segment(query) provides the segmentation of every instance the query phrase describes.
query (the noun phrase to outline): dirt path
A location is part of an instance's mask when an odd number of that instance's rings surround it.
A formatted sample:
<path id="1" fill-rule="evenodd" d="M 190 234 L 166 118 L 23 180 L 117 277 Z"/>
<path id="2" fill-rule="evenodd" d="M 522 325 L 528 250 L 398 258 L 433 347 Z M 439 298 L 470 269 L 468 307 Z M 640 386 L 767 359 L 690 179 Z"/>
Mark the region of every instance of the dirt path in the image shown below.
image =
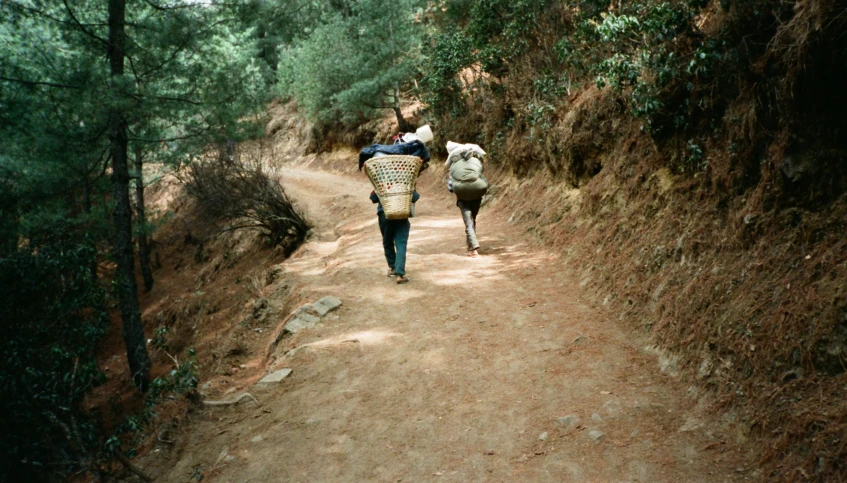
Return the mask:
<path id="1" fill-rule="evenodd" d="M 474 260 L 464 256 L 464 234 L 460 216 L 444 190 L 423 191 L 411 229 L 407 270 L 411 283 L 399 287 L 387 277 L 373 205 L 366 199 L 370 189 L 367 179 L 287 167 L 281 172 L 292 195 L 306 201 L 311 218 L 317 222 L 319 235 L 283 265 L 312 301 L 325 294 L 339 297 L 345 305 L 314 329 L 299 332 L 287 345 L 312 345 L 276 362 L 272 368 L 291 367 L 294 371 L 285 382 L 267 389 L 250 388 L 263 404 L 210 409 L 191 421 L 182 455 L 162 481 L 188 481 L 195 466 L 203 467 L 204 481 L 458 481 L 711 482 L 753 479 L 753 461 L 742 436 L 704 414 L 695 395 L 677 380 L 659 372 L 657 357 L 644 350 L 641 337 L 579 301 L 579 287 L 564 274 L 556 254 L 532 247 L 510 224 L 483 209 L 479 222 L 483 257 Z"/>

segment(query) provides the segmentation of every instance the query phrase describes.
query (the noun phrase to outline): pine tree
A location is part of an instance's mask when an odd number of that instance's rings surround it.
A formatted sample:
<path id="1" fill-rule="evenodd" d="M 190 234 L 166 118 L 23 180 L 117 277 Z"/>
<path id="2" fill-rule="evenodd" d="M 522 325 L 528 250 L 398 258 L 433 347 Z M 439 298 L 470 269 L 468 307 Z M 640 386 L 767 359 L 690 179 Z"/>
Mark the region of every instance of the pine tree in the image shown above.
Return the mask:
<path id="1" fill-rule="evenodd" d="M 83 221 L 83 236 L 92 247 L 102 244 L 107 231 L 91 218 L 104 214 L 97 208 L 111 206 L 113 247 L 117 266 L 114 285 L 124 324 L 124 336 L 134 382 L 143 391 L 148 381 L 149 362 L 138 303 L 134 261 L 132 208 L 129 195 L 130 181 L 135 177 L 136 211 L 143 235 L 145 228 L 141 156 L 130 166 L 130 145 L 136 154 L 146 152 L 160 162 L 182 161 L 208 143 L 247 135 L 238 119 L 261 108 L 266 100 L 264 76 L 250 40 L 253 32 L 232 31 L 231 26 L 240 27 L 232 10 L 187 3 L 163 6 L 151 1 L 127 6 L 126 0 L 110 0 L 107 5 L 92 1 L 53 3 L 20 0 L 1 4 L 5 19 L 0 34 L 6 56 L 0 65 L 2 133 L 7 142 L 1 163 L 7 197 L 0 208 L 12 215 L 3 224 L 4 246 L 12 247 L 23 233 L 19 222 L 31 227 L 38 219 L 73 216 Z M 155 150 L 165 140 L 175 148 L 161 156 Z M 20 217 L 22 201 L 26 211 L 43 213 L 40 218 Z M 102 183 L 107 172 L 112 183 L 111 193 L 104 191 Z M 153 279 L 145 272 L 145 285 L 149 287 Z M 143 255 L 145 240 L 139 237 Z M 36 244 L 32 231 L 27 237 Z"/>
<path id="2" fill-rule="evenodd" d="M 386 0 L 363 0 L 338 5 L 336 9 L 327 13 L 324 19 L 307 37 L 281 48 L 282 54 L 279 70 L 280 90 L 282 94 L 293 96 L 304 111 L 313 118 L 324 123 L 339 121 L 355 122 L 372 117 L 381 110 L 390 108 L 395 114 L 402 131 L 410 129 L 400 111 L 402 92 L 414 78 L 422 58 L 421 43 L 424 25 L 415 17 L 423 2 L 415 0 L 390 1 Z"/>

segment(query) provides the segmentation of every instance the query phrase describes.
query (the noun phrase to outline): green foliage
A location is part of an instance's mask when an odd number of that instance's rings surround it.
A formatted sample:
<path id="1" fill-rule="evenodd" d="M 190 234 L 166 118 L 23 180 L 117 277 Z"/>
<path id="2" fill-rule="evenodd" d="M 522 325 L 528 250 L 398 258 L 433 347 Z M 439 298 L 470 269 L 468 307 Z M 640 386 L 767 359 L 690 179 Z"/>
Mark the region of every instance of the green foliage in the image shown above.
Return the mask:
<path id="1" fill-rule="evenodd" d="M 165 341 L 166 334 L 170 332 L 169 328 L 165 326 L 160 326 L 156 331 L 153 337 L 152 342 L 153 346 L 164 350 L 168 350 L 168 347 Z"/>
<path id="2" fill-rule="evenodd" d="M 681 3 L 635 4 L 628 8 L 629 15 L 606 14 L 596 30 L 600 41 L 611 54 L 589 69 L 596 75 L 596 85 L 601 88 L 607 86 L 618 92 L 626 91 L 629 95 L 629 107 L 634 116 L 645 119 L 646 128 L 652 128 L 653 116 L 665 107 L 660 95 L 669 85 L 680 80 L 685 74 L 685 61 L 674 50 L 684 43 L 683 38 L 697 29 L 692 20 L 697 10 L 690 5 Z"/>
<path id="3" fill-rule="evenodd" d="M 255 29 L 243 29 L 234 12 L 224 7 L 207 7 L 193 4 L 160 10 L 146 3 L 130 4 L 127 10 L 127 72 L 122 79 L 110 79 L 108 65 L 104 60 L 105 45 L 97 40 L 108 38 L 105 3 L 89 1 L 76 2 L 70 7 L 26 1 L 0 5 L 7 21 L 0 23 L 0 44 L 9 55 L 0 65 L 0 104 L 9 109 L 0 110 L 0 129 L 11 151 L 7 161 L 22 172 L 24 162 L 30 168 L 25 174 L 55 180 L 76 185 L 102 175 L 107 138 L 108 112 L 117 105 L 124 111 L 130 127 L 130 143 L 147 151 L 156 151 L 159 161 L 178 160 L 212 140 L 243 139 L 257 132 L 248 115 L 261 113 L 269 98 L 267 67 L 260 61 Z M 92 26 L 83 33 L 73 19 Z M 44 190 L 54 194 L 58 189 L 48 184 Z M 163 140 L 168 141 L 168 150 L 158 150 Z M 114 81 L 118 88 L 109 88 Z"/>
<path id="4" fill-rule="evenodd" d="M 364 0 L 350 4 L 348 9 L 327 13 L 316 27 L 292 44 L 280 46 L 278 74 L 280 95 L 294 97 L 303 112 L 316 121 L 325 124 L 337 121 L 354 122 L 370 118 L 382 109 L 393 108 L 395 89 L 404 89 L 416 74 L 421 54 L 420 49 L 423 27 L 414 14 L 423 3 L 418 0 L 389 1 L 385 0 Z"/>
<path id="5" fill-rule="evenodd" d="M 449 113 L 464 101 L 464 90 L 458 78 L 458 74 L 462 69 L 471 65 L 476 60 L 473 54 L 472 39 L 456 28 L 450 28 L 445 31 L 434 36 L 427 42 L 431 47 L 431 51 L 424 65 L 423 74 L 420 84 L 421 100 L 429 106 L 434 113 L 441 115 Z"/>
<path id="6" fill-rule="evenodd" d="M 9 475 L 15 482 L 61 474 L 76 469 L 97 450 L 96 424 L 82 413 L 79 406 L 85 394 L 106 379 L 93 358 L 97 345 L 104 335 L 107 319 L 105 294 L 90 271 L 86 270 L 95 254 L 87 247 L 52 244 L 39 247 L 38 253 L 20 251 L 0 258 L 0 284 L 3 288 L 2 327 L 4 336 L 0 340 L 2 363 L 0 377 L 0 431 L 4 436 L 0 442 L 0 473 Z"/>
<path id="7" fill-rule="evenodd" d="M 0 3 L 0 137 L 0 275 L 3 365 L 0 369 L 0 430 L 3 434 L 0 474 L 13 476 L 12 480 L 61 479 L 72 471 L 93 467 L 100 452 L 96 421 L 88 418 L 78 405 L 87 392 L 104 380 L 92 357 L 105 328 L 108 295 L 94 275 L 98 262 L 107 256 L 113 237 L 113 187 L 109 180 L 110 116 L 118 112 L 128 125 L 129 149 L 163 165 L 184 163 L 212 141 L 248 138 L 261 132 L 261 116 L 270 97 L 268 66 L 262 61 L 257 28 L 245 28 L 241 14 L 245 2 L 204 3 L 179 0 L 167 2 L 127 2 L 125 75 L 112 78 L 107 55 L 109 34 L 107 2 L 88 0 L 57 2 L 18 0 Z M 196 383 L 196 366 L 180 366 L 174 375 L 154 384 L 154 397 Z M 138 227 L 137 233 L 148 233 L 153 224 Z"/>
<path id="8" fill-rule="evenodd" d="M 487 0 L 473 3 L 462 29 L 453 27 L 432 35 L 421 86 L 421 97 L 433 113 L 440 116 L 462 112 L 468 87 L 460 84 L 457 77 L 463 68 L 475 65 L 496 78 L 512 77 L 509 82 L 527 83 L 526 77 L 531 75 L 532 90 L 510 87 L 523 93 L 519 104 L 512 107 L 522 126 L 550 128 L 555 119 L 555 110 L 573 87 L 592 81 L 600 88 L 609 88 L 619 94 L 631 113 L 644 121 L 644 128 L 651 131 L 662 128 L 666 120 L 673 119 L 673 127 L 685 127 L 691 108 L 683 97 L 673 94 L 683 88 L 691 92 L 708 80 L 724 57 L 722 45 L 700 34 L 694 20 L 702 7 L 701 1 L 674 2 L 645 0 L 615 5 L 600 1 L 582 1 L 575 7 L 542 0 L 524 0 L 516 2 Z"/>
<path id="9" fill-rule="evenodd" d="M 194 392 L 199 382 L 197 371 L 196 353 L 193 348 L 189 348 L 187 352 L 187 359 L 184 363 L 179 363 L 167 376 L 154 379 L 148 397 L 148 403 L 152 404 L 161 401 L 164 396 L 171 394 L 185 394 Z"/>
<path id="10" fill-rule="evenodd" d="M 556 99 L 568 95 L 569 84 L 563 81 L 562 77 L 556 73 L 548 72 L 533 80 L 534 92 L 540 96 L 547 99 Z"/>
<path id="11" fill-rule="evenodd" d="M 353 75 L 350 71 L 353 58 L 352 48 L 354 41 L 350 36 L 344 20 L 339 14 L 314 30 L 306 40 L 282 54 L 279 66 L 280 93 L 284 95 L 289 94 L 297 100 L 299 108 L 318 121 L 330 122 L 340 117 L 355 116 L 362 110 L 357 109 L 350 113 L 343 113 L 334 103 L 332 97 L 343 90 L 353 82 Z"/>
<path id="12" fill-rule="evenodd" d="M 539 33 L 537 28 L 539 17 L 543 16 L 553 3 L 549 0 L 483 0 L 475 2 L 471 11 L 472 21 L 468 23 L 467 31 L 473 43 L 473 48 L 478 49 L 477 58 L 486 72 L 501 75 L 507 66 L 519 56 L 528 52 Z"/>
<path id="13" fill-rule="evenodd" d="M 149 391 L 145 395 L 141 409 L 131 414 L 125 416 L 121 422 L 115 426 L 113 434 L 104 441 L 102 447 L 103 452 L 110 455 L 122 450 L 122 446 L 129 445 L 127 453 L 132 455 L 137 447 L 142 444 L 150 427 L 158 416 L 156 410 L 163 403 L 181 395 L 192 399 L 196 398 L 196 389 L 199 382 L 196 354 L 193 348 L 189 348 L 184 362 L 180 362 L 174 358 L 175 366 L 166 376 L 156 378 L 151 382 Z M 160 331 L 157 335 L 161 336 L 160 341 L 162 348 L 166 347 L 165 332 Z"/>
<path id="14" fill-rule="evenodd" d="M 249 39 L 249 43 L 255 43 L 258 50 L 256 57 L 263 65 L 263 71 L 269 75 L 268 81 L 274 81 L 274 73 L 280 61 L 279 52 L 313 30 L 327 14 L 345 14 L 349 12 L 346 1 L 286 0 L 243 0 L 233 4 L 239 26 L 237 31 L 251 31 L 253 39 Z"/>
<path id="15" fill-rule="evenodd" d="M 526 98 L 526 105 L 512 105 L 511 109 L 519 118 L 519 124 L 541 129 L 549 128 L 555 116 L 556 108 L 574 83 L 574 79 L 560 68 L 561 64 L 556 58 L 537 54 L 548 48 L 554 52 L 551 40 L 569 17 L 566 5 L 548 0 L 486 0 L 472 3 L 470 7 L 460 2 L 456 10 L 463 12 L 462 18 L 454 14 L 455 23 L 447 25 L 439 31 L 431 33 L 426 42 L 428 55 L 424 64 L 419 92 L 422 100 L 430 111 L 437 116 L 454 118 L 462 116 L 471 93 L 489 89 L 496 92 L 502 91 L 504 85 L 499 80 L 521 72 L 520 79 L 511 81 L 530 88 L 531 95 Z M 568 47 L 563 44 L 560 49 L 563 56 Z M 527 74 L 537 75 L 526 79 Z M 530 138 L 535 139 L 534 133 L 530 133 Z M 451 8 L 445 7 L 449 15 Z M 525 89 L 514 85 L 514 89 Z"/>
<path id="16" fill-rule="evenodd" d="M 702 148 L 691 139 L 689 139 L 686 145 L 687 159 L 686 159 L 688 167 L 693 171 L 704 171 L 708 165 L 708 162 L 704 155 Z"/>
<path id="17" fill-rule="evenodd" d="M 644 127 L 651 131 L 657 129 L 655 122 L 659 117 L 674 119 L 673 127 L 680 127 L 686 124 L 688 103 L 667 105 L 669 94 L 683 87 L 690 92 L 713 72 L 714 67 L 723 57 L 716 41 L 701 36 L 694 21 L 702 6 L 699 2 L 637 2 L 624 6 L 620 12 L 599 12 L 596 17 L 579 16 L 572 31 L 566 33 L 556 46 L 556 52 L 559 59 L 573 75 L 593 75 L 598 88 L 608 87 L 624 95 L 631 114 L 644 120 Z"/>

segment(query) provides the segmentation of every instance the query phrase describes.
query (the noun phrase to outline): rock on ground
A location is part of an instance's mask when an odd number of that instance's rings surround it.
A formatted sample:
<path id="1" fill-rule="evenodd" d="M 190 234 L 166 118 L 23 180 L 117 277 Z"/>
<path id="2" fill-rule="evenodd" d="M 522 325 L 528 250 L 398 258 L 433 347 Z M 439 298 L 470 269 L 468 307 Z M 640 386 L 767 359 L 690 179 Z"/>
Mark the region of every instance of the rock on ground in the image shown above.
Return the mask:
<path id="1" fill-rule="evenodd" d="M 323 317 L 330 312 L 336 309 L 342 305 L 342 302 L 339 298 L 331 296 L 325 296 L 320 299 L 312 305 L 312 309 L 321 317 Z"/>
<path id="2" fill-rule="evenodd" d="M 295 333 L 305 328 L 313 328 L 320 320 L 320 318 L 304 312 L 294 316 L 285 326 L 284 331 L 290 333 Z"/>
<path id="3" fill-rule="evenodd" d="M 259 384 L 264 384 L 280 382 L 292 373 L 292 369 L 288 368 L 285 368 L 269 374 L 259 381 Z"/>
<path id="4" fill-rule="evenodd" d="M 556 419 L 556 423 L 557 423 L 567 428 L 575 426 L 579 421 L 579 417 L 575 415 L 567 415 Z"/>

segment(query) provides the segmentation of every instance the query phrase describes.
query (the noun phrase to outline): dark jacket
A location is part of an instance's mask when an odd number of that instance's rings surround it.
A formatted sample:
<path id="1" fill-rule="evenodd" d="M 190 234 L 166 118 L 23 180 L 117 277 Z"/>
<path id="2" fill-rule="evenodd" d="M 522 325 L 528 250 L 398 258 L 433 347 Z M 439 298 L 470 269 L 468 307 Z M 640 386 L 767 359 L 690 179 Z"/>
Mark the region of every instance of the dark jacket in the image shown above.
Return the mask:
<path id="1" fill-rule="evenodd" d="M 407 143 L 389 145 L 373 144 L 361 150 L 359 156 L 359 170 L 362 170 L 365 162 L 373 157 L 376 153 L 380 153 L 388 155 L 407 155 L 416 156 L 422 159 L 425 166 L 430 160 L 430 154 L 423 142 L 417 140 Z"/>

